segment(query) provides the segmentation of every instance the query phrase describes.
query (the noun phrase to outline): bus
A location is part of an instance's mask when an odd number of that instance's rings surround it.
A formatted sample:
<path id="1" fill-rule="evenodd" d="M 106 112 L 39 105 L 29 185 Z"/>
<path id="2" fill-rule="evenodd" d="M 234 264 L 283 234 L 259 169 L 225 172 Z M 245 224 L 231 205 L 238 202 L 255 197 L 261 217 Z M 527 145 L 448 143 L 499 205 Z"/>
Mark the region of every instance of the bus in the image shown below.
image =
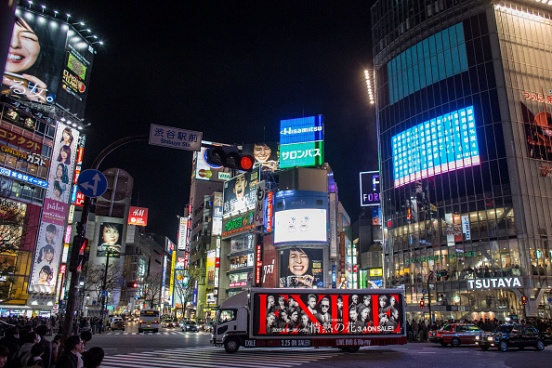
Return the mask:
<path id="1" fill-rule="evenodd" d="M 140 311 L 139 319 L 138 332 L 141 333 L 146 330 L 153 331 L 155 334 L 159 331 L 160 313 L 158 310 L 150 309 L 145 309 Z"/>

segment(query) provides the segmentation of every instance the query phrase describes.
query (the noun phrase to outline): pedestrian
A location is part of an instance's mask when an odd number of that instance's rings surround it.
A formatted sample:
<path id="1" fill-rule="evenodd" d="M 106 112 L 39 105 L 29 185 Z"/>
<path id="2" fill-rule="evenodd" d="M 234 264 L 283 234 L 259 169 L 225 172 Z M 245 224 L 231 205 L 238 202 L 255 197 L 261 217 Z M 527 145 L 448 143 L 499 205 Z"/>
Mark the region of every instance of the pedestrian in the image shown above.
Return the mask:
<path id="1" fill-rule="evenodd" d="M 20 336 L 19 332 L 19 328 L 17 326 L 6 329 L 4 338 L 1 339 L 0 342 L 1 345 L 6 347 L 9 351 L 7 362 L 5 365 L 7 367 L 11 367 L 16 355 L 20 348 L 20 344 L 19 340 Z"/>
<path id="2" fill-rule="evenodd" d="M 33 345 L 30 352 L 30 356 L 27 360 L 26 365 L 23 367 L 41 368 L 45 367 L 43 361 L 42 356 L 44 353 L 44 346 L 39 343 Z"/>
<path id="3" fill-rule="evenodd" d="M 44 348 L 44 351 L 42 357 L 43 366 L 46 368 L 50 368 L 51 364 L 52 348 L 52 343 L 45 338 L 49 330 L 47 326 L 43 324 L 36 327 L 35 332 L 40 336 L 40 340 L 39 344 Z"/>
<path id="4" fill-rule="evenodd" d="M 86 349 L 86 346 L 91 339 L 92 339 L 92 333 L 89 330 L 81 332 L 80 337 L 84 344 L 84 349 Z"/>
<path id="5" fill-rule="evenodd" d="M 2 368 L 7 367 L 7 363 L 10 356 L 10 352 L 9 348 L 3 345 L 0 345 L 0 368 Z"/>
<path id="6" fill-rule="evenodd" d="M 105 355 L 104 350 L 100 347 L 93 347 L 86 351 L 83 355 L 82 359 L 83 357 L 84 368 L 95 368 L 100 367 L 101 364 Z"/>
<path id="7" fill-rule="evenodd" d="M 72 335 L 67 338 L 64 345 L 64 352 L 60 357 L 56 365 L 56 368 L 79 368 L 83 367 L 81 355 L 84 349 L 84 344 L 79 335 Z"/>
<path id="8" fill-rule="evenodd" d="M 61 340 L 62 335 L 56 334 L 51 344 L 51 355 L 50 366 L 54 367 L 56 365 L 58 358 L 60 350 Z"/>
<path id="9" fill-rule="evenodd" d="M 17 366 L 25 367 L 28 360 L 31 355 L 31 350 L 34 345 L 40 342 L 40 336 L 36 332 L 32 331 L 22 336 L 22 341 L 23 343 L 20 348 L 13 363 Z"/>

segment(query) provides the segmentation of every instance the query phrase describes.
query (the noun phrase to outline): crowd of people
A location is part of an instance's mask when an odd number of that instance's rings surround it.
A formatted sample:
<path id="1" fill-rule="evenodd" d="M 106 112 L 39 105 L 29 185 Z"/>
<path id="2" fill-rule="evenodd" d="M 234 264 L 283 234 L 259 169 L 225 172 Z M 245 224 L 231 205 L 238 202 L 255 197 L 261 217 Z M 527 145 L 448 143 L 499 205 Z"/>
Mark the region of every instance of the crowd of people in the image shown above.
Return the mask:
<path id="1" fill-rule="evenodd" d="M 36 368 L 40 367 L 47 368 L 96 368 L 100 366 L 105 354 L 101 347 L 94 347 L 87 349 L 86 345 L 92 339 L 93 335 L 90 329 L 82 331 L 78 334 L 71 335 L 62 343 L 60 334 L 56 334 L 51 341 L 46 337 L 52 334 L 52 326 L 63 324 L 55 318 L 44 318 L 10 317 L 1 319 L 5 322 L 4 336 L 0 341 L 0 368 L 22 368 L 29 367 Z"/>

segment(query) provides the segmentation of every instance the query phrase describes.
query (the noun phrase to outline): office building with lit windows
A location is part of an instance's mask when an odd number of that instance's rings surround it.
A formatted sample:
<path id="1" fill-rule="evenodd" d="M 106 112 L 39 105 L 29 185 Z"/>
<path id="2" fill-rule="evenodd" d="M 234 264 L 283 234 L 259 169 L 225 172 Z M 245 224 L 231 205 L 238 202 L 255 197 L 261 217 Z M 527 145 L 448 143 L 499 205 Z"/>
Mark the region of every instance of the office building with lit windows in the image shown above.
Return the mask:
<path id="1" fill-rule="evenodd" d="M 552 6 L 547 1 L 419 0 L 388 1 L 380 0 L 371 8 L 374 67 L 380 159 L 386 286 L 404 286 L 408 305 L 405 310 L 410 318 L 428 318 L 429 303 L 434 319 L 489 319 L 505 320 L 510 316 L 551 318 L 550 308 L 552 277 L 552 103 Z M 420 300 L 425 300 L 425 308 L 420 310 Z"/>

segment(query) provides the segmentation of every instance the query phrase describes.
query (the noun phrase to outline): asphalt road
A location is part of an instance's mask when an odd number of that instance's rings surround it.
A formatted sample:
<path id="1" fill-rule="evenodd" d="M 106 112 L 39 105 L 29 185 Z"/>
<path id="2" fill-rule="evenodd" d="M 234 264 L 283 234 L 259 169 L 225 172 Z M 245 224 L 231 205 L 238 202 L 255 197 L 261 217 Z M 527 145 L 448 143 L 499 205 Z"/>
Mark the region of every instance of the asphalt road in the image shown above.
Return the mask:
<path id="1" fill-rule="evenodd" d="M 528 348 L 524 350 L 513 349 L 504 353 L 493 350 L 485 352 L 474 346 L 446 347 L 431 343 L 412 343 L 402 346 L 366 347 L 355 353 L 345 353 L 337 349 L 319 349 L 309 348 L 287 349 L 249 349 L 241 348 L 237 354 L 228 354 L 221 348 L 210 346 L 210 333 L 202 333 L 182 332 L 178 329 L 163 329 L 157 334 L 139 334 L 130 326 L 124 331 L 113 331 L 106 334 L 94 335 L 87 347 L 100 346 L 104 349 L 107 355 L 102 365 L 103 368 L 116 367 L 216 367 L 235 368 L 258 367 L 340 367 L 344 368 L 367 367 L 391 367 L 395 368 L 418 367 L 474 368 L 547 367 L 552 359 L 552 346 L 548 346 L 542 353 Z"/>

